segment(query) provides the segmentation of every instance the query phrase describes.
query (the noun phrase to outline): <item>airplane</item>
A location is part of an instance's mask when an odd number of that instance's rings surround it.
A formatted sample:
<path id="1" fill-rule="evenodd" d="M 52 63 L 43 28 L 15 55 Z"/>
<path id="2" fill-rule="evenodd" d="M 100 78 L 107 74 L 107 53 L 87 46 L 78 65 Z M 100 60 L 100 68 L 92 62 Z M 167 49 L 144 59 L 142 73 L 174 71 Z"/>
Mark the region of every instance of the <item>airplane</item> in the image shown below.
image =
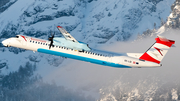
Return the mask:
<path id="1" fill-rule="evenodd" d="M 155 38 L 156 42 L 144 53 L 117 53 L 105 51 L 94 49 L 89 47 L 88 44 L 78 41 L 66 31 L 63 27 L 59 26 L 57 26 L 58 30 L 61 32 L 64 37 L 54 37 L 54 35 L 53 35 L 46 40 L 22 35 L 18 35 L 15 37 L 9 38 L 1 42 L 6 47 L 11 47 L 9 46 L 30 50 L 48 54 L 55 55 L 63 57 L 70 58 L 74 59 L 88 62 L 101 65 L 114 67 L 119 68 L 136 68 L 159 67 L 163 65 L 160 63 L 170 48 L 174 43 L 175 45 L 175 41 L 164 38 L 166 37 L 159 36 Z"/>

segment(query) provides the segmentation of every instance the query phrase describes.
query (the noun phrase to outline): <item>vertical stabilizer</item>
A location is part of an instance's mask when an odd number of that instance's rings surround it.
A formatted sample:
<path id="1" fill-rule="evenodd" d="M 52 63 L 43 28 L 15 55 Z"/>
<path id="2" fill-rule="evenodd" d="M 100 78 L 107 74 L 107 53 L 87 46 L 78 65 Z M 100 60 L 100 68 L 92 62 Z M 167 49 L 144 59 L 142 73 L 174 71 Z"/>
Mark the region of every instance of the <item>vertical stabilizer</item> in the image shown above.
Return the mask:
<path id="1" fill-rule="evenodd" d="M 154 62 L 160 64 L 160 63 L 170 48 L 175 42 L 175 41 L 164 38 L 166 37 L 159 36 L 154 40 L 156 40 L 155 44 L 146 51 L 139 59 L 147 61 Z"/>

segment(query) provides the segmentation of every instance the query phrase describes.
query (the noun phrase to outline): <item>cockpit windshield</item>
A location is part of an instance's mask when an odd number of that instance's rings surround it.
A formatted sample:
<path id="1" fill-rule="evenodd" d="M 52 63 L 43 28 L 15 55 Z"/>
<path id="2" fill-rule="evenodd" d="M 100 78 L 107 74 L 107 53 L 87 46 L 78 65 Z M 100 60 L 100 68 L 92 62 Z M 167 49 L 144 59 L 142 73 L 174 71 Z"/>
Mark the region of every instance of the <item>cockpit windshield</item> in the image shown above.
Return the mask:
<path id="1" fill-rule="evenodd" d="M 19 36 L 16 36 L 16 38 L 19 38 Z"/>

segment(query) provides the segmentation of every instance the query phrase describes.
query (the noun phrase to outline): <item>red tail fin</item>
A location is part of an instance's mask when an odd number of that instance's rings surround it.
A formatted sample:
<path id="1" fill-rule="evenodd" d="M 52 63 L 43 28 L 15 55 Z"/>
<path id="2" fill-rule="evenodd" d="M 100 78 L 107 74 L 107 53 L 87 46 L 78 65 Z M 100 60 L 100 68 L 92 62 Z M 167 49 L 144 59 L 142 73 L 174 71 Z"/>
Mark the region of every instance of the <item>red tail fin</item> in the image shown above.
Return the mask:
<path id="1" fill-rule="evenodd" d="M 163 58 L 166 54 L 168 50 L 169 48 L 170 50 L 170 48 L 175 42 L 175 41 L 167 39 L 165 37 L 157 36 L 159 37 L 155 39 L 156 41 L 156 43 L 148 50 L 138 59 L 149 61 L 154 62 L 159 64 Z"/>

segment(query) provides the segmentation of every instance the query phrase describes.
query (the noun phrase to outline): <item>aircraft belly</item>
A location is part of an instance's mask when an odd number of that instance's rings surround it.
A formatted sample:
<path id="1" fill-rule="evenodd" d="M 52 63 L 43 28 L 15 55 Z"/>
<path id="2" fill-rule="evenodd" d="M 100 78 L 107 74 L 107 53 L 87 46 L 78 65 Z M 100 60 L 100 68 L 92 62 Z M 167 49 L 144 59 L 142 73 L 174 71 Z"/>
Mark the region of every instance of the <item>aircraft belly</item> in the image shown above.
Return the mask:
<path id="1" fill-rule="evenodd" d="M 136 58 L 131 57 L 127 56 L 121 56 L 119 59 L 121 60 L 120 64 L 132 67 L 137 67 L 135 68 L 139 67 L 137 68 L 150 67 L 159 67 L 160 65 L 161 64 L 154 63 L 147 61 L 143 61 Z M 116 60 L 115 58 L 114 61 Z"/>
<path id="2" fill-rule="evenodd" d="M 55 55 L 65 57 L 79 60 L 93 63 L 102 65 L 115 67 L 120 68 L 131 68 L 131 67 L 115 63 L 110 62 L 102 59 L 94 58 L 89 58 L 91 57 L 76 54 L 72 54 L 65 52 L 67 53 L 58 51 L 51 50 L 40 48 L 36 50 L 39 52 L 42 52 L 43 53 Z"/>

